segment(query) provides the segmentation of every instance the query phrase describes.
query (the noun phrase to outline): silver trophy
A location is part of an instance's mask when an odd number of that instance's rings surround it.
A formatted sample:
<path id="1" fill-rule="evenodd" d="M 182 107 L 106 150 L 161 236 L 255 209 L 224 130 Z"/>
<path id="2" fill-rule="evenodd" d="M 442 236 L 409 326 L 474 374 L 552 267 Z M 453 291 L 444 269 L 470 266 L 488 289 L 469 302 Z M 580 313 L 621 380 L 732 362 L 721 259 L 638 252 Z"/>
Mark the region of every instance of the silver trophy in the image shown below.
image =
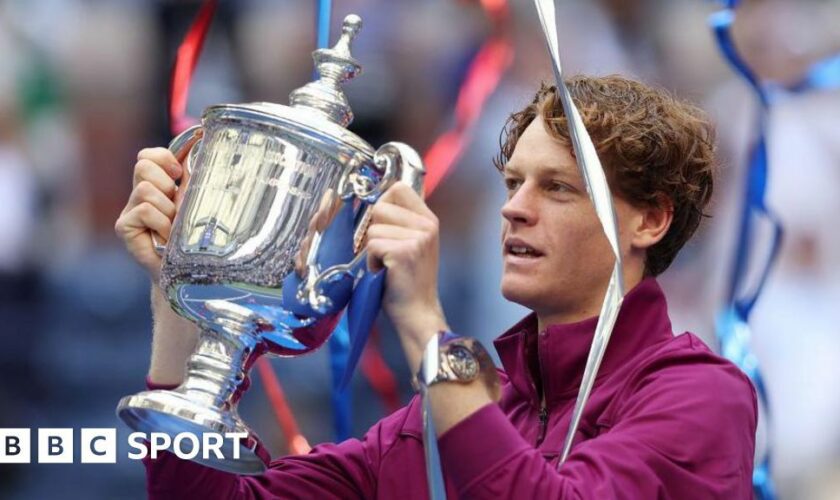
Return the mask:
<path id="1" fill-rule="evenodd" d="M 161 285 L 175 311 L 202 328 L 195 354 L 190 357 L 184 382 L 175 390 L 153 390 L 126 397 L 119 402 L 117 413 L 134 431 L 167 433 L 173 439 L 180 433 L 240 433 L 245 439 L 224 440 L 220 455 L 199 453 L 194 460 L 212 467 L 241 474 L 263 473 L 269 462 L 269 454 L 238 415 L 237 406 L 248 371 L 259 355 L 298 356 L 315 350 L 327 340 L 361 283 L 370 274 L 365 266 L 364 235 L 371 205 L 397 179 L 421 191 L 424 170 L 418 154 L 405 144 L 389 142 L 377 150 L 345 128 L 354 118 L 340 84 L 360 73 L 361 68 L 350 52 L 350 45 L 361 26 L 361 18 L 351 14 L 344 19 L 341 37 L 333 48 L 316 50 L 313 54 L 320 78 L 290 93 L 290 106 L 268 103 L 211 106 L 204 112 L 201 123 L 174 138 L 169 149 L 186 155 L 185 166 L 190 176 L 167 246 L 158 246 L 163 258 Z M 238 450 L 239 460 L 231 459 Z"/>

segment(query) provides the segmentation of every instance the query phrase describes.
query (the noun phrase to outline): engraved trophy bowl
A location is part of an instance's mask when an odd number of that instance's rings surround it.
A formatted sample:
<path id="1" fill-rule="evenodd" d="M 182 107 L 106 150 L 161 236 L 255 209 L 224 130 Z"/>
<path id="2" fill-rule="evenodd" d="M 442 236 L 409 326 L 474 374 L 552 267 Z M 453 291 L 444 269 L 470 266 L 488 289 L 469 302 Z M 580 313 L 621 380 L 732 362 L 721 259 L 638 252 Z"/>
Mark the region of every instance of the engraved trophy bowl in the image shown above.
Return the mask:
<path id="1" fill-rule="evenodd" d="M 363 241 L 370 207 L 395 180 L 401 180 L 421 191 L 424 171 L 419 155 L 405 144 L 390 142 L 376 150 L 346 128 L 354 117 L 340 86 L 362 70 L 350 53 L 350 43 L 362 25 L 359 17 L 351 14 L 344 19 L 341 36 L 335 46 L 312 53 L 321 78 L 290 93 L 290 106 L 268 103 L 210 106 L 203 114 L 201 124 L 188 129 L 173 140 L 169 149 L 186 156 L 184 163 L 189 176 L 171 234 L 166 246 L 155 244 L 163 257 L 160 284 L 176 313 L 198 324 L 201 331 L 195 352 L 188 360 L 186 378 L 175 390 L 153 390 L 122 398 L 116 414 L 136 431 L 166 433 L 173 439 L 180 433 L 241 433 L 247 436 L 236 445 L 226 438 L 220 455 L 198 453 L 193 460 L 218 469 L 243 474 L 260 474 L 268 466 L 269 454 L 237 413 L 237 403 L 245 389 L 248 371 L 259 355 L 298 356 L 315 350 L 328 339 L 367 269 Z M 231 459 L 238 450 L 240 459 Z"/>

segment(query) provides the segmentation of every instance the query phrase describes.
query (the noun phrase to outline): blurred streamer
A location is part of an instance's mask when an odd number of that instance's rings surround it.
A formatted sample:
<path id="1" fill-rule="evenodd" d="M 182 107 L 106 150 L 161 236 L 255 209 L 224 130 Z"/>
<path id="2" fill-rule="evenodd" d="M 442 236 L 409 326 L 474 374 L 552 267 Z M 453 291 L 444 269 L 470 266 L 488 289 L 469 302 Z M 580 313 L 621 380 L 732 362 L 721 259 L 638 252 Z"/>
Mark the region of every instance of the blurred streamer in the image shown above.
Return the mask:
<path id="1" fill-rule="evenodd" d="M 331 0 L 317 0 L 317 22 L 316 31 L 317 35 L 316 44 L 316 48 L 327 48 L 329 41 L 329 31 L 332 15 L 332 4 Z"/>
<path id="2" fill-rule="evenodd" d="M 768 421 L 772 421 L 768 395 L 758 360 L 750 348 L 751 330 L 749 326 L 750 315 L 765 285 L 770 271 L 779 253 L 783 230 L 779 217 L 766 205 L 765 196 L 768 179 L 767 125 L 774 89 L 783 88 L 790 92 L 802 92 L 815 89 L 840 89 L 840 54 L 834 54 L 811 65 L 799 82 L 786 86 L 763 81 L 741 56 L 732 38 L 731 29 L 740 0 L 729 0 L 723 2 L 725 8 L 711 15 L 710 23 L 720 50 L 726 60 L 748 84 L 757 97 L 759 106 L 755 123 L 756 131 L 750 154 L 740 224 L 726 304 L 718 316 L 716 323 L 716 333 L 723 355 L 740 367 L 753 383 L 759 396 L 759 402 Z M 763 500 L 776 499 L 776 491 L 771 477 L 772 443 L 768 436 L 764 454 L 755 467 L 753 481 L 756 498 Z M 771 235 L 769 241 L 758 237 L 768 226 Z M 756 262 L 755 255 L 764 255 L 766 260 Z M 747 279 L 755 275 L 758 279 Z"/>
<path id="3" fill-rule="evenodd" d="M 750 350 L 749 316 L 763 288 L 773 263 L 778 255 L 782 234 L 782 227 L 778 217 L 764 204 L 768 169 L 767 158 L 766 131 L 770 100 L 764 85 L 739 54 L 732 39 L 731 28 L 739 0 L 724 1 L 725 8 L 711 16 L 710 23 L 723 56 L 739 75 L 745 79 L 758 98 L 759 106 L 756 122 L 757 132 L 751 149 L 739 231 L 727 298 L 727 304 L 718 316 L 716 331 L 722 354 L 742 369 L 753 382 L 769 422 L 770 416 L 767 392 L 757 359 Z M 771 227 L 772 235 L 765 253 L 767 257 L 760 269 L 758 280 L 750 292 L 747 288 L 748 260 L 755 245 L 756 228 L 754 224 L 758 219 Z M 769 437 L 764 455 L 755 466 L 753 474 L 753 484 L 756 497 L 761 500 L 771 500 L 776 498 L 775 490 L 770 473 L 772 448 Z"/>
<path id="4" fill-rule="evenodd" d="M 811 66 L 801 81 L 793 85 L 787 87 L 787 91 L 798 92 L 796 93 L 812 90 L 817 90 L 836 89 L 840 88 L 840 54 L 835 54 L 818 61 Z"/>
<path id="5" fill-rule="evenodd" d="M 498 86 L 506 70 L 513 61 L 513 47 L 509 35 L 509 10 L 507 0 L 481 0 L 482 7 L 493 24 L 493 30 L 469 64 L 465 77 L 460 86 L 454 112 L 454 124 L 434 141 L 425 154 L 423 159 L 427 170 L 424 190 L 426 197 L 430 196 L 449 173 L 462 154 L 471 136 L 486 101 Z"/>
<path id="6" fill-rule="evenodd" d="M 169 116 L 172 135 L 176 136 L 197 122 L 196 118 L 188 117 L 186 113 L 190 84 L 208 32 L 218 5 L 218 0 L 206 0 L 200 9 L 195 20 L 191 26 L 178 50 L 170 84 L 170 103 Z"/>
<path id="7" fill-rule="evenodd" d="M 264 389 L 280 426 L 283 434 L 286 439 L 289 453 L 294 454 L 307 454 L 312 448 L 300 431 L 293 414 L 288 409 L 288 405 L 285 398 L 285 394 L 269 362 L 261 362 L 267 358 L 261 357 L 257 363 L 257 368 L 263 383 Z"/>

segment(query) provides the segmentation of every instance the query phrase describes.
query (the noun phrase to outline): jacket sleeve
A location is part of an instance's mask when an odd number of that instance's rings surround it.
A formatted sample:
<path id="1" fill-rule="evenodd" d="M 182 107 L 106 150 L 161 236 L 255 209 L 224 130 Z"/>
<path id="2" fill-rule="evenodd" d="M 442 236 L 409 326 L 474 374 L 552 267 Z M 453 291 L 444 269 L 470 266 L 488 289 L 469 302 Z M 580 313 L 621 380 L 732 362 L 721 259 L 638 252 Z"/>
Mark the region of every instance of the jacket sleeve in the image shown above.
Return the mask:
<path id="1" fill-rule="evenodd" d="M 301 498 L 369 498 L 375 496 L 377 473 L 382 456 L 393 444 L 394 428 L 400 426 L 405 419 L 408 406 L 377 422 L 361 439 L 350 439 L 337 444 L 328 443 L 316 446 L 309 454 L 285 457 L 272 462 L 268 470 L 260 476 L 242 476 L 206 467 L 197 463 L 181 459 L 169 452 L 164 452 L 155 459 L 144 458 L 148 497 L 152 500 L 201 498 L 203 500 L 226 499 Z M 147 378 L 146 383 L 148 389 L 171 389 L 175 386 L 156 384 Z"/>
<path id="2" fill-rule="evenodd" d="M 189 461 L 181 459 L 166 451 L 153 460 L 147 457 L 143 460 L 146 470 L 148 495 L 151 500 L 199 498 L 203 500 L 223 499 L 304 498 L 370 498 L 376 495 L 376 474 L 382 454 L 380 449 L 385 445 L 381 430 L 391 421 L 401 419 L 404 409 L 377 423 L 362 439 L 350 439 L 338 444 L 325 444 L 317 446 L 307 455 L 285 457 L 272 462 L 269 469 L 261 476 L 242 476 L 217 470 Z"/>
<path id="3" fill-rule="evenodd" d="M 734 366 L 721 364 L 701 367 L 677 365 L 664 368 L 639 381 L 618 407 L 612 427 L 592 439 L 579 443 L 559 469 L 544 458 L 541 452 L 525 441 L 497 405 L 488 405 L 455 426 L 439 439 L 442 466 L 447 476 L 455 485 L 460 497 L 475 499 L 530 498 L 584 499 L 693 498 L 752 499 L 751 482 L 757 412 L 755 393 L 749 381 Z"/>

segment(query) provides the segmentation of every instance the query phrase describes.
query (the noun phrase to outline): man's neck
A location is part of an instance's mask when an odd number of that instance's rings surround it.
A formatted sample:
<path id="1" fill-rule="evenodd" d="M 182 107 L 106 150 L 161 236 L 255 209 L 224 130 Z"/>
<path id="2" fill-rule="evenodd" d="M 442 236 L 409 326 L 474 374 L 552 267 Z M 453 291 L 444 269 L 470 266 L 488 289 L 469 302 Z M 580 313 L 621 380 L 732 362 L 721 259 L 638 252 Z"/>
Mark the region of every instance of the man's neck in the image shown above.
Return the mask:
<path id="1" fill-rule="evenodd" d="M 539 332 L 545 331 L 549 326 L 556 325 L 565 325 L 579 322 L 599 314 L 600 309 L 591 309 L 587 308 L 587 309 L 569 313 L 563 313 L 543 314 L 537 313 L 538 331 Z"/>
<path id="2" fill-rule="evenodd" d="M 545 331 L 549 326 L 571 324 L 599 315 L 602 307 L 604 297 L 602 294 L 583 306 L 576 307 L 569 310 L 544 312 L 536 311 L 538 326 L 538 332 Z M 624 282 L 625 286 L 625 294 L 639 284 L 643 278 L 639 273 L 633 273 L 632 275 L 625 270 Z"/>

